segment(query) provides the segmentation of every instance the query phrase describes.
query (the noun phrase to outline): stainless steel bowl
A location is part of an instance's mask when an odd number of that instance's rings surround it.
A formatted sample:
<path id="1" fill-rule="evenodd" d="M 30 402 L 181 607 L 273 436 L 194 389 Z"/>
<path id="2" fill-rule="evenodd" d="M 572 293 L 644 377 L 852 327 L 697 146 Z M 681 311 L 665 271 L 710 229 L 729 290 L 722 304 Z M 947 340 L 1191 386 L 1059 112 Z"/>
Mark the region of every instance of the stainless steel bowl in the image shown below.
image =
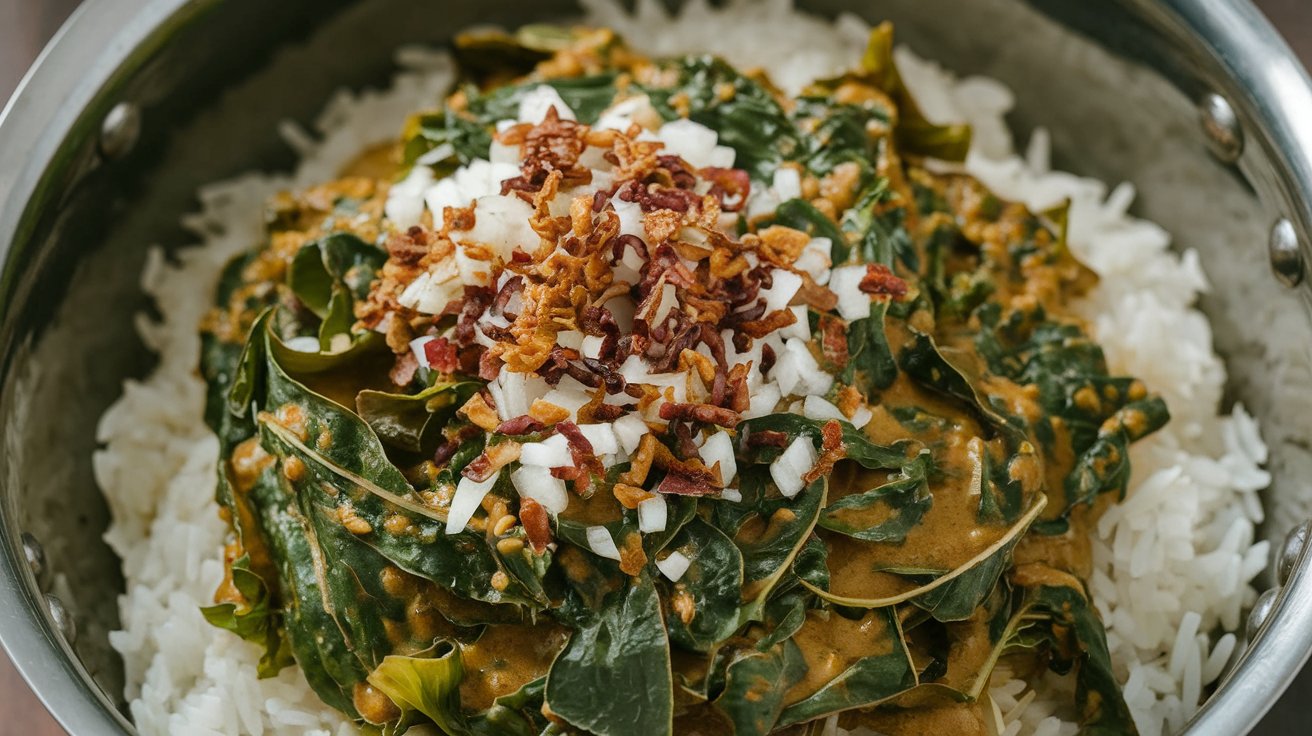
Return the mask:
<path id="1" fill-rule="evenodd" d="M 280 118 L 309 120 L 335 87 L 385 83 L 391 69 L 390 51 L 403 42 L 442 43 L 453 30 L 474 22 L 517 23 L 568 16 L 576 10 L 567 0 L 454 2 L 307 0 L 92 0 L 71 19 L 28 76 L 0 125 L 0 459 L 0 640 L 53 714 L 74 735 L 132 731 L 121 710 L 122 672 L 106 638 L 117 622 L 118 562 L 100 539 L 109 513 L 90 473 L 97 417 L 120 392 L 122 379 L 146 374 L 153 360 L 132 331 L 132 313 L 149 307 L 136 285 L 148 244 L 183 245 L 177 217 L 193 207 L 196 186 L 248 169 L 287 167 L 292 158 L 274 134 Z M 1139 185 L 1138 213 L 1164 224 L 1180 242 L 1198 250 L 1215 286 L 1204 302 L 1232 378 L 1227 391 L 1258 415 L 1272 451 L 1265 534 L 1282 553 L 1249 620 L 1253 640 L 1188 731 L 1226 736 L 1248 730 L 1284 690 L 1312 649 L 1312 565 L 1297 533 L 1284 545 L 1285 532 L 1308 515 L 1312 378 L 1305 259 L 1312 256 L 1312 84 L 1276 33 L 1246 0 L 1028 0 L 886 0 L 876 3 L 817 0 L 800 4 L 823 15 L 848 10 L 897 22 L 899 38 L 952 68 L 999 77 L 1020 92 L 1012 122 L 1021 132 L 1040 124 L 1052 131 L 1058 163 L 1074 171 Z M 1181 209 L 1181 199 L 1208 205 Z"/>

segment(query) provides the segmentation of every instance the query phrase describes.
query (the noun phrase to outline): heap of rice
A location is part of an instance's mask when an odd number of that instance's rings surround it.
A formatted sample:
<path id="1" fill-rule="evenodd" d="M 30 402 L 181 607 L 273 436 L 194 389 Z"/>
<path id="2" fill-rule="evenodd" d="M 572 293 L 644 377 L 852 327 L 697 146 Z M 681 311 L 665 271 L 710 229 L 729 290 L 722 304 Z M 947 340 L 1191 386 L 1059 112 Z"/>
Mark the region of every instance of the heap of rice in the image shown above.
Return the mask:
<path id="1" fill-rule="evenodd" d="M 995 81 L 978 77 L 959 79 L 901 49 L 897 61 L 929 117 L 971 122 L 977 134 L 965 167 L 1001 195 L 1042 209 L 1071 198 L 1070 241 L 1080 258 L 1103 278 L 1080 307 L 1106 351 L 1113 373 L 1138 376 L 1166 398 L 1174 417 L 1167 427 L 1133 446 L 1134 475 L 1127 500 L 1107 513 L 1095 530 L 1093 592 L 1128 704 L 1144 736 L 1177 731 L 1196 709 L 1203 690 L 1217 679 L 1237 646 L 1234 632 L 1256 595 L 1249 582 L 1267 565 L 1268 545 L 1253 538 L 1264 513 L 1255 492 L 1267 485 L 1266 450 L 1254 422 L 1238 406 L 1232 416 L 1217 415 L 1225 369 L 1213 351 L 1208 321 L 1191 306 L 1208 284 L 1193 251 L 1176 254 L 1161 227 L 1126 215 L 1135 190 L 1049 170 L 1047 135 L 1036 131 L 1023 158 L 1015 154 L 1003 117 L 1012 104 L 1011 92 Z M 127 591 L 119 602 L 123 627 L 109 639 L 125 661 L 131 714 L 143 734 L 350 734 L 355 729 L 317 699 L 295 667 L 265 681 L 257 678 L 258 648 L 206 623 L 200 614 L 222 577 L 221 548 L 226 529 L 212 500 L 218 443 L 202 423 L 204 384 L 197 374 L 198 326 L 217 274 L 228 258 L 262 238 L 262 203 L 274 192 L 327 180 L 362 147 L 393 138 L 408 113 L 438 101 L 453 79 L 453 64 L 444 53 L 407 49 L 397 55 L 403 71 L 386 92 L 339 93 L 319 119 L 315 137 L 290 125 L 283 133 L 303 159 L 294 176 L 249 174 L 200 191 L 201 211 L 184 221 L 200 240 L 170 264 L 156 251 L 141 284 L 160 306 L 160 321 L 141 316 L 138 330 L 162 361 L 146 381 L 131 381 L 99 425 L 95 471 L 114 514 L 106 539 L 123 560 Z M 737 65 L 765 67 L 785 90 L 850 66 L 863 49 L 869 26 L 850 16 L 832 24 L 800 14 L 785 0 L 711 8 L 697 0 L 675 18 L 647 1 L 631 16 L 604 0 L 589 0 L 587 22 L 614 27 L 638 47 L 658 55 L 714 49 Z M 1077 730 L 1060 709 L 1068 683 L 1050 675 L 1034 689 L 1000 671 L 993 677 L 990 699 L 1006 736 L 1073 734 Z"/>

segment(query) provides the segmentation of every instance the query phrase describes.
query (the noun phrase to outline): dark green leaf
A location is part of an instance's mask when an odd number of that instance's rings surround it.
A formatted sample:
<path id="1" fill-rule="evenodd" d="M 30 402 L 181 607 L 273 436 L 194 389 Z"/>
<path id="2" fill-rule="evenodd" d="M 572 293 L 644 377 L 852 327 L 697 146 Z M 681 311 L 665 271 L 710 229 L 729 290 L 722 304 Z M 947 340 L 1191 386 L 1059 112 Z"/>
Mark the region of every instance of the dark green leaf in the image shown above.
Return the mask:
<path id="1" fill-rule="evenodd" d="M 928 451 L 923 452 L 909 462 L 889 482 L 868 491 L 850 494 L 830 503 L 822 510 L 818 523 L 820 527 L 865 541 L 901 543 L 933 503 L 928 481 L 933 462 Z"/>
<path id="2" fill-rule="evenodd" d="M 694 651 L 708 652 L 738 629 L 738 615 L 743 583 L 743 556 L 731 539 L 718 529 L 700 518 L 695 518 L 682 528 L 666 548 L 686 555 L 691 564 L 679 582 L 666 586 L 672 591 L 671 595 L 688 595 L 693 602 L 694 615 L 686 623 L 676 614 L 668 617 L 669 636 L 672 643 Z"/>
<path id="3" fill-rule="evenodd" d="M 779 718 L 779 725 L 787 725 L 809 721 L 850 709 L 871 706 L 887 700 L 916 686 L 916 675 L 898 624 L 895 610 L 890 607 L 868 611 L 862 620 L 861 635 L 867 643 L 870 654 L 859 658 L 836 677 L 805 698 L 786 707 Z M 824 614 L 811 614 L 816 618 Z"/>
<path id="4" fill-rule="evenodd" d="M 200 609 L 202 614 L 211 625 L 228 630 L 242 638 L 265 647 L 258 666 L 259 677 L 272 677 L 283 668 L 293 663 L 292 654 L 287 640 L 283 634 L 280 616 L 271 607 L 269 590 L 263 579 L 251 569 L 249 556 L 242 556 L 231 564 L 232 583 L 245 600 L 245 604 L 240 606 L 232 603 L 222 603 Z"/>
<path id="5" fill-rule="evenodd" d="M 672 677 L 669 646 L 659 597 L 650 577 L 643 573 L 606 597 L 602 606 L 593 610 L 591 619 L 575 631 L 565 649 L 552 665 L 546 682 L 546 702 L 551 712 L 578 728 L 594 733 L 631 736 L 666 736 L 672 729 L 673 707 Z"/>
<path id="6" fill-rule="evenodd" d="M 881 300 L 872 300 L 868 317 L 855 320 L 849 323 L 847 333 L 849 361 L 837 377 L 840 382 L 856 387 L 866 396 L 872 396 L 891 385 L 897 376 L 898 368 L 885 332 L 885 323 L 889 302 Z"/>
<path id="7" fill-rule="evenodd" d="M 764 652 L 753 649 L 740 653 L 728 666 L 723 691 L 714 704 L 733 724 L 735 736 L 769 736 L 784 709 L 784 697 L 788 690 L 805 675 L 806 663 L 797 645 L 791 639 L 784 639 Z"/>
<path id="8" fill-rule="evenodd" d="M 482 387 L 478 381 L 459 381 L 436 384 L 416 394 L 400 394 L 369 390 L 362 391 L 357 395 L 356 406 L 359 415 L 373 430 L 385 444 L 412 452 L 421 452 L 431 449 L 438 433 L 458 408 Z"/>
<path id="9" fill-rule="evenodd" d="M 810 436 L 816 446 L 820 446 L 825 420 L 813 420 L 797 414 L 779 413 L 754 418 L 741 422 L 738 426 L 740 453 L 753 462 L 761 463 L 770 462 L 781 452 L 781 448 L 771 447 L 753 447 L 750 438 L 752 431 L 777 431 L 787 433 L 789 442 L 803 434 Z M 846 449 L 846 458 L 854 461 L 866 468 L 875 469 L 896 469 L 901 467 L 917 444 L 911 440 L 900 441 L 888 447 L 875 444 L 862 432 L 846 421 L 840 421 L 843 443 Z"/>

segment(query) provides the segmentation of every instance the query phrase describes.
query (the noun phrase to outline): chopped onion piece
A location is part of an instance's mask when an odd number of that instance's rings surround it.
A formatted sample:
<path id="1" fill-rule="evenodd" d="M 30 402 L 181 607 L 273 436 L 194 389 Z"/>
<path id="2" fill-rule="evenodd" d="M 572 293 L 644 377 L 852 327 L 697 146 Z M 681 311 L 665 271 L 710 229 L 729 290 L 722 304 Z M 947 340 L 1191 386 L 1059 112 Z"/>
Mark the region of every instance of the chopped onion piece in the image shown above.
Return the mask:
<path id="1" fill-rule="evenodd" d="M 792 266 L 807 273 L 817 285 L 826 285 L 830 279 L 832 240 L 826 237 L 815 237 L 807 244 Z"/>
<path id="2" fill-rule="evenodd" d="M 421 367 L 428 368 L 430 367 L 426 353 L 425 346 L 436 338 L 429 336 L 424 336 L 412 340 L 409 344 L 410 348 L 418 363 Z"/>
<path id="3" fill-rule="evenodd" d="M 664 496 L 658 494 L 653 497 L 640 502 L 637 507 L 639 531 L 643 533 L 651 533 L 665 531 L 667 524 L 667 503 Z"/>
<path id="4" fill-rule="evenodd" d="M 686 572 L 690 566 L 691 562 L 688 557 L 677 551 L 673 551 L 665 559 L 658 559 L 655 564 L 661 572 L 664 575 L 672 582 L 678 582 Z"/>
<path id="5" fill-rule="evenodd" d="M 818 396 L 813 395 L 805 397 L 802 413 L 805 417 L 815 420 L 825 420 L 834 419 L 847 422 L 847 417 L 832 403 Z"/>
<path id="6" fill-rule="evenodd" d="M 769 471 L 781 494 L 789 498 L 795 497 L 805 486 L 801 476 L 812 469 L 819 457 L 808 434 L 796 438 L 775 461 L 770 464 Z"/>
<path id="7" fill-rule="evenodd" d="M 740 490 L 736 488 L 726 488 L 721 491 L 720 496 L 722 500 L 734 503 L 742 502 L 742 495 Z"/>
<path id="8" fill-rule="evenodd" d="M 552 514 L 557 515 L 565 511 L 569 501 L 564 482 L 552 476 L 549 468 L 529 465 L 524 465 L 512 473 L 511 480 L 520 496 L 530 498 L 536 501 Z"/>
<path id="9" fill-rule="evenodd" d="M 769 289 L 763 291 L 761 295 L 765 300 L 765 309 L 767 314 L 787 307 L 802 285 L 802 278 L 796 274 L 783 269 L 775 269 L 771 271 L 772 285 Z"/>
<path id="10" fill-rule="evenodd" d="M 445 533 L 449 535 L 457 534 L 463 531 L 486 495 L 493 488 L 499 476 L 498 472 L 482 482 L 472 480 L 462 475 L 450 503 Z"/>
<path id="11" fill-rule="evenodd" d="M 837 297 L 837 308 L 840 316 L 849 321 L 869 317 L 871 297 L 860 289 L 860 284 L 867 272 L 866 265 L 851 265 L 833 269 L 830 275 L 829 288 Z"/>
<path id="12" fill-rule="evenodd" d="M 772 187 L 781 201 L 785 201 L 801 197 L 801 181 L 800 174 L 796 168 L 781 166 L 775 170 L 772 180 Z"/>
<path id="13" fill-rule="evenodd" d="M 641 415 L 634 413 L 629 413 L 614 421 L 611 426 L 625 452 L 631 454 L 635 452 L 639 445 L 643 436 L 649 432 L 648 427 Z"/>
<path id="14" fill-rule="evenodd" d="M 582 433 L 592 446 L 594 454 L 598 456 L 617 453 L 620 448 L 616 434 L 610 423 L 599 423 L 597 424 L 584 424 L 579 427 Z"/>
<path id="15" fill-rule="evenodd" d="M 536 124 L 541 123 L 546 117 L 549 110 L 555 106 L 559 120 L 572 120 L 576 119 L 574 112 L 569 108 L 555 88 L 548 85 L 539 85 L 529 90 L 521 97 L 518 109 L 517 116 L 520 122 Z"/>
<path id="16" fill-rule="evenodd" d="M 590 549 L 599 556 L 617 561 L 621 559 L 619 551 L 609 531 L 603 526 L 591 526 L 586 529 L 586 536 Z"/>
<path id="17" fill-rule="evenodd" d="M 781 397 L 779 386 L 773 383 L 766 383 L 753 392 L 749 399 L 749 409 L 744 414 L 744 418 L 753 418 L 767 415 L 773 413 Z"/>
<path id="18" fill-rule="evenodd" d="M 808 342 L 811 338 L 811 332 L 807 307 L 803 304 L 790 307 L 795 317 L 795 322 L 778 331 L 778 335 L 784 339 L 797 338 Z"/>
<path id="19" fill-rule="evenodd" d="M 560 347 L 569 349 L 580 350 L 586 335 L 577 330 L 564 330 L 557 333 L 556 338 L 556 342 Z"/>
<path id="20" fill-rule="evenodd" d="M 574 465 L 567 440 L 563 435 L 557 434 L 549 437 L 540 442 L 525 443 L 521 446 L 520 455 L 520 462 L 524 465 L 528 465 L 548 468 L 561 467 L 571 467 Z"/>
<path id="21" fill-rule="evenodd" d="M 719 463 L 721 485 L 727 485 L 737 473 L 732 439 L 726 431 L 717 431 L 706 439 L 705 443 L 699 448 L 699 455 L 709 469 Z"/>
<path id="22" fill-rule="evenodd" d="M 851 422 L 856 428 L 861 429 L 868 425 L 873 418 L 873 412 L 865 406 L 860 406 L 854 413 Z"/>
<path id="23" fill-rule="evenodd" d="M 605 338 L 598 336 L 588 335 L 583 338 L 579 349 L 581 354 L 584 358 L 599 359 Z"/>
<path id="24" fill-rule="evenodd" d="M 319 338 L 311 336 L 301 336 L 290 339 L 284 343 L 287 348 L 296 352 L 305 353 L 316 353 L 320 352 L 320 342 Z"/>

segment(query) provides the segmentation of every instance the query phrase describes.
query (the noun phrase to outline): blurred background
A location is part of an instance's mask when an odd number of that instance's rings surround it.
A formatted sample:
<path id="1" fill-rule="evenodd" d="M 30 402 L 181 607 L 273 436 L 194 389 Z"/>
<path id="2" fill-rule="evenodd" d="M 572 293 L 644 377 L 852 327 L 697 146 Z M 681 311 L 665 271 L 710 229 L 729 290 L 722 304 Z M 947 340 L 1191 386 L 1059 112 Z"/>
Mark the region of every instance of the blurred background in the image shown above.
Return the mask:
<path id="1" fill-rule="evenodd" d="M 30 65 L 63 22 L 80 5 L 80 0 L 0 0 L 0 102 L 7 101 Z M 59 736 L 64 733 L 26 686 L 5 656 L 0 651 L 0 736 Z M 1254 733 L 1260 736 L 1312 733 L 1312 721 L 1307 703 L 1312 699 L 1312 667 L 1308 667 Z M 1312 3 L 1307 0 L 1253 0 L 1267 15 L 1306 64 L 1312 65 Z"/>

